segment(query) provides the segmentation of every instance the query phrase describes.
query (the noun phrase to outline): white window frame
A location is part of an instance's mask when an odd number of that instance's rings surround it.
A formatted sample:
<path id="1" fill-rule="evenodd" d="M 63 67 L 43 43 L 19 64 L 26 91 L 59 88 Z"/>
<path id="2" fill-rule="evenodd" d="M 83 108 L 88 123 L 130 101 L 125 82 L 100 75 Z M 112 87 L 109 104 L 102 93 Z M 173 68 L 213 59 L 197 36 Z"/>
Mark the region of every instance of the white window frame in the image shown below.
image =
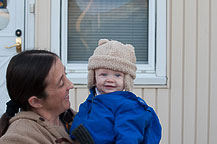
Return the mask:
<path id="1" fill-rule="evenodd" d="M 148 52 L 149 50 L 148 60 L 149 64 L 146 65 L 142 64 L 137 64 L 137 69 L 136 78 L 134 83 L 140 85 L 157 85 L 161 86 L 163 85 L 167 85 L 166 66 L 166 0 L 150 0 L 149 3 L 149 45 Z M 63 63 L 66 67 L 66 71 L 70 80 L 72 80 L 74 84 L 87 84 L 87 64 L 68 64 L 67 61 L 67 18 L 68 0 L 64 0 L 61 5 L 60 0 L 52 0 L 51 3 L 51 51 L 56 52 L 60 56 Z"/>

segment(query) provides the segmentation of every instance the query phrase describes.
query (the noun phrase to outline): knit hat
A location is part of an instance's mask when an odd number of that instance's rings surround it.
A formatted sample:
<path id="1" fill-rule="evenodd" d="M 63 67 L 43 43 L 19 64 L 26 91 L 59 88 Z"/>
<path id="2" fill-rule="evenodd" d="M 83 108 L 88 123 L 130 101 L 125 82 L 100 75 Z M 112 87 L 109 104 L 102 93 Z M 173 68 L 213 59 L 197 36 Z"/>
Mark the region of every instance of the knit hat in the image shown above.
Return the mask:
<path id="1" fill-rule="evenodd" d="M 125 75 L 124 79 L 125 79 L 124 85 L 124 89 L 127 91 L 132 91 L 133 89 L 134 82 L 133 81 L 136 77 L 136 72 L 137 68 L 136 67 L 136 58 L 134 48 L 132 45 L 128 44 L 125 45 L 120 42 L 112 40 L 110 41 L 106 39 L 100 39 L 98 43 L 98 47 L 95 50 L 92 56 L 89 58 L 88 63 L 88 88 L 90 89 L 95 86 L 95 75 L 94 70 L 100 68 L 110 69 L 111 70 L 123 72 Z"/>

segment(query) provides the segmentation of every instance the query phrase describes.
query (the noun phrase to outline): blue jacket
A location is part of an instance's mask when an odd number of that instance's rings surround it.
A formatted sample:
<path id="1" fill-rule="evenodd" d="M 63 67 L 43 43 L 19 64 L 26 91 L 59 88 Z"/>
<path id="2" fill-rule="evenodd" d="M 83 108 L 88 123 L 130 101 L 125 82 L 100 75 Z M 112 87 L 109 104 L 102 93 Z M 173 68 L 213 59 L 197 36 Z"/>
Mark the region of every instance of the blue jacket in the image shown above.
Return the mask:
<path id="1" fill-rule="evenodd" d="M 90 94 L 84 103 L 80 105 L 79 112 L 75 117 L 70 130 L 70 134 L 71 138 L 75 138 L 73 137 L 72 132 L 75 128 L 81 124 L 89 131 L 91 135 L 94 140 L 95 144 L 110 144 L 114 143 L 119 144 L 159 144 L 161 137 L 161 126 L 158 118 L 156 114 L 153 109 L 146 104 L 144 100 L 138 97 L 131 92 L 123 91 L 119 91 L 95 96 L 95 90 L 91 88 Z"/>

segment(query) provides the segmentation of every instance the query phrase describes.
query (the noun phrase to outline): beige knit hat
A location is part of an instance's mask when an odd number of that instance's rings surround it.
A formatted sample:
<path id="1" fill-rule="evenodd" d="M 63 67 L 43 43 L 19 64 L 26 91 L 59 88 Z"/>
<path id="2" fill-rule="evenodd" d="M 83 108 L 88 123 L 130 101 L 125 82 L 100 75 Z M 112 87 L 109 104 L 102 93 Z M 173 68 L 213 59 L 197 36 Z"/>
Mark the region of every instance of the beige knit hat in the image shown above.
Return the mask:
<path id="1" fill-rule="evenodd" d="M 125 45 L 120 42 L 112 40 L 110 41 L 106 39 L 100 39 L 98 43 L 98 47 L 95 50 L 92 56 L 89 58 L 88 63 L 88 87 L 89 89 L 95 86 L 95 75 L 94 70 L 100 68 L 104 68 L 123 72 L 125 75 L 125 82 L 124 84 L 125 88 L 123 88 L 127 91 L 132 91 L 133 89 L 134 82 L 133 81 L 136 77 L 136 69 L 137 71 L 136 64 L 136 58 L 134 48 L 132 45 L 128 44 Z"/>

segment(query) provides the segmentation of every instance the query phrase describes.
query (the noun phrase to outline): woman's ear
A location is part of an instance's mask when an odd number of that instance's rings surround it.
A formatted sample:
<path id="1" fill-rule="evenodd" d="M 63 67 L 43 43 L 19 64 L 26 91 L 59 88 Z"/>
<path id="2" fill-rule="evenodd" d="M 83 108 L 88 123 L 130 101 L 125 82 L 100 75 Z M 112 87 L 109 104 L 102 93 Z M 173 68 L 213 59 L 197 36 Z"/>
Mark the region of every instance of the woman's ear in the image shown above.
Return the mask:
<path id="1" fill-rule="evenodd" d="M 42 107 L 41 100 L 42 99 L 40 99 L 35 96 L 31 96 L 28 100 L 29 103 L 31 107 L 36 108 L 41 108 Z"/>

